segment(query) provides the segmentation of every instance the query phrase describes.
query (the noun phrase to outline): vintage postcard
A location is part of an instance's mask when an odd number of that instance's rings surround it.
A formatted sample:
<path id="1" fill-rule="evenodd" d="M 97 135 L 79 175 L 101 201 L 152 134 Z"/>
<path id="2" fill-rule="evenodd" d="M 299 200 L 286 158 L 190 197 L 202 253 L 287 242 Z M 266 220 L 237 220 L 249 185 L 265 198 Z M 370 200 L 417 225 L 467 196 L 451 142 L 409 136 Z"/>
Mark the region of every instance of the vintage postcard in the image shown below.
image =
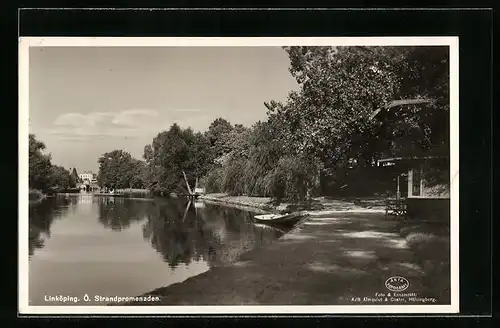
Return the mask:
<path id="1" fill-rule="evenodd" d="M 19 41 L 19 314 L 326 314 L 459 313 L 458 114 L 458 37 L 214 38 L 146 38 L 22 37 Z"/>

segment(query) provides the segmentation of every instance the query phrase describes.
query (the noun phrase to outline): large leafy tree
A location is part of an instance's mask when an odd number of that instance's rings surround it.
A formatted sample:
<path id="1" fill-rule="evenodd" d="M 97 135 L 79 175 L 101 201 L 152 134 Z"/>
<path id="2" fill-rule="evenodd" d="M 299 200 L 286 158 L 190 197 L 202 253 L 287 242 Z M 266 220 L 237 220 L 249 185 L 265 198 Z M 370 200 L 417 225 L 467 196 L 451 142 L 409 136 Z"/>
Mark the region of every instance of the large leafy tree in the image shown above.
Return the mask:
<path id="1" fill-rule="evenodd" d="M 134 159 L 133 160 L 131 164 L 131 170 L 133 170 L 133 173 L 132 177 L 130 181 L 130 187 L 133 188 L 137 188 L 142 189 L 147 187 L 147 167 L 145 161 Z"/>
<path id="2" fill-rule="evenodd" d="M 132 187 L 133 178 L 136 171 L 136 160 L 128 152 L 121 150 L 113 150 L 115 151 L 108 152 L 102 155 L 98 160 L 99 166 L 99 170 L 97 179 L 100 186 L 105 187 L 103 186 L 114 188 L 128 188 Z"/>
<path id="3" fill-rule="evenodd" d="M 230 157 L 239 157 L 248 158 L 249 154 L 249 146 L 250 148 L 249 139 L 253 129 L 248 128 L 240 124 L 235 124 L 233 129 L 226 132 L 222 137 L 224 141 L 224 149 L 226 154 Z"/>
<path id="4" fill-rule="evenodd" d="M 30 188 L 35 189 L 46 190 L 50 187 L 51 163 L 51 158 L 50 154 L 44 154 L 45 145 L 42 141 L 37 140 L 34 134 L 29 134 L 29 184 Z"/>
<path id="5" fill-rule="evenodd" d="M 206 136 L 211 144 L 213 151 L 216 157 L 220 157 L 229 151 L 227 143 L 227 136 L 234 128 L 230 122 L 223 118 L 216 118 L 210 125 L 206 132 Z"/>
<path id="6" fill-rule="evenodd" d="M 399 91 L 400 98 L 421 98 L 433 100 L 427 105 L 408 105 L 396 107 L 387 118 L 385 126 L 389 132 L 391 141 L 399 145 L 397 151 L 402 155 L 410 153 L 414 155 L 422 153 L 429 155 L 449 155 L 449 47 L 435 47 L 412 47 L 407 50 L 403 67 L 401 71 L 402 85 Z"/>
<path id="7" fill-rule="evenodd" d="M 182 129 L 176 124 L 173 124 L 169 130 L 159 133 L 153 140 L 152 144 L 145 147 L 144 157 L 150 165 L 152 169 L 150 178 L 152 190 L 160 192 L 171 192 L 178 189 L 182 180 L 182 174 L 183 164 L 187 159 L 189 146 L 183 138 L 184 137 Z"/>
<path id="8" fill-rule="evenodd" d="M 159 133 L 153 140 L 152 145 L 146 145 L 144 151 L 144 158 L 147 164 L 148 178 L 148 186 L 155 192 L 165 192 L 186 191 L 186 188 L 183 176 L 184 171 L 190 184 L 190 186 L 194 186 L 195 179 L 205 174 L 209 169 L 213 161 L 213 149 L 209 137 L 200 133 L 194 133 L 191 128 L 183 129 L 178 125 L 174 123 L 169 130 Z"/>
<path id="9" fill-rule="evenodd" d="M 75 183 L 69 170 L 61 166 L 57 165 L 53 165 L 51 168 L 50 183 L 52 188 L 59 190 L 65 190 L 69 188 L 75 188 Z"/>
<path id="10" fill-rule="evenodd" d="M 369 51 L 361 47 L 348 48 L 336 47 L 290 47 L 286 49 L 290 58 L 290 71 L 300 85 L 300 91 L 290 93 L 287 102 L 283 104 L 272 102 L 266 104 L 272 119 L 281 122 L 285 129 L 284 137 L 296 145 L 297 152 L 318 156 L 328 165 L 345 166 L 351 157 L 364 157 L 362 161 L 371 162 L 371 154 L 364 154 L 364 150 L 373 148 L 374 125 L 369 119 L 370 114 L 379 107 L 393 99 L 401 83 L 399 75 L 391 68 L 399 58 L 386 55 L 391 52 L 384 48 Z"/>
<path id="11" fill-rule="evenodd" d="M 195 177 L 200 177 L 205 175 L 209 171 L 213 164 L 215 154 L 213 150 L 210 145 L 210 141 L 206 135 L 200 132 L 196 132 L 193 139 L 189 146 L 190 159 L 187 159 L 193 161 L 189 166 L 190 170 L 193 172 Z"/>
<path id="12" fill-rule="evenodd" d="M 282 130 L 282 138 L 293 145 L 292 149 L 298 154 L 316 157 L 330 170 L 339 172 L 353 166 L 370 167 L 379 156 L 386 150 L 391 139 L 407 137 L 409 144 L 419 143 L 421 149 L 447 134 L 442 132 L 443 117 L 447 115 L 448 91 L 448 54 L 446 48 L 410 47 L 286 47 L 290 60 L 290 71 L 301 87 L 298 91 L 290 93 L 286 103 L 273 102 L 265 103 L 268 109 L 270 122 L 275 122 L 274 126 Z M 374 111 L 397 99 L 420 98 L 429 97 L 435 99 L 433 110 L 422 111 L 415 108 L 404 111 L 406 116 L 394 122 L 389 128 L 376 120 L 369 119 Z"/>

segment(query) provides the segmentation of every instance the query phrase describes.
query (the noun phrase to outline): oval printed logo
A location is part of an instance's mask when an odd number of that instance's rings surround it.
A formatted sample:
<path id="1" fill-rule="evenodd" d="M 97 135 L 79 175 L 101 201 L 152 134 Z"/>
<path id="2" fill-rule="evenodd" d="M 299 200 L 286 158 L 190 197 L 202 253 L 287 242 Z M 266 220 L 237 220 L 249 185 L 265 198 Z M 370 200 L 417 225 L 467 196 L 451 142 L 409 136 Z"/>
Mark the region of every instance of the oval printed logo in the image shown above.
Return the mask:
<path id="1" fill-rule="evenodd" d="M 410 285 L 409 281 L 405 278 L 400 276 L 389 277 L 385 282 L 385 285 L 388 290 L 395 292 L 400 292 L 406 290 L 409 286 Z"/>

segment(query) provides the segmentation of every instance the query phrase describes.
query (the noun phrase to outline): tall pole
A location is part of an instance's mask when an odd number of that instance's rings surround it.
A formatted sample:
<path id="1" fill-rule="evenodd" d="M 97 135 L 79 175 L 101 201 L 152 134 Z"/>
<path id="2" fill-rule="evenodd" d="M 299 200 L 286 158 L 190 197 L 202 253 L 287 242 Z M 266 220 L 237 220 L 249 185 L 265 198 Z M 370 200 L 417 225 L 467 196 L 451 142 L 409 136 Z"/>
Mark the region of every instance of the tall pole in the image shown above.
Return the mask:
<path id="1" fill-rule="evenodd" d="M 398 175 L 397 178 L 397 190 L 396 197 L 399 201 L 400 197 L 400 175 Z"/>
<path id="2" fill-rule="evenodd" d="M 186 175 L 184 171 L 182 171 L 184 177 L 188 190 L 189 194 L 191 195 L 193 194 L 189 185 Z"/>

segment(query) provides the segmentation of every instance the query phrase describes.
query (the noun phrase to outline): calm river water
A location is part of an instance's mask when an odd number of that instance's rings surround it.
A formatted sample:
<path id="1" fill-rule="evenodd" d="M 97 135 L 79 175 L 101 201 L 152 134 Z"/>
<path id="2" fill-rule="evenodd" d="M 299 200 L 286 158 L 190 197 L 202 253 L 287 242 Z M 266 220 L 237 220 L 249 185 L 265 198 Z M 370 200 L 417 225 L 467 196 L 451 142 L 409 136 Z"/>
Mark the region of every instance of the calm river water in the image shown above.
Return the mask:
<path id="1" fill-rule="evenodd" d="M 243 252 L 273 241 L 280 237 L 284 232 L 253 224 L 253 213 L 198 202 L 189 204 L 183 200 L 157 200 L 153 201 L 106 197 L 96 197 L 89 194 L 67 196 L 61 195 L 30 207 L 30 219 L 29 250 L 30 254 L 29 275 L 29 289 L 30 305 L 62 305 L 64 303 L 46 301 L 52 296 L 74 296 L 81 300 L 77 303 L 65 303 L 64 305 L 105 305 L 95 301 L 95 296 L 137 296 L 155 289 L 179 282 L 215 267 L 231 263 Z M 89 303 L 83 300 L 85 293 L 90 297 Z"/>

